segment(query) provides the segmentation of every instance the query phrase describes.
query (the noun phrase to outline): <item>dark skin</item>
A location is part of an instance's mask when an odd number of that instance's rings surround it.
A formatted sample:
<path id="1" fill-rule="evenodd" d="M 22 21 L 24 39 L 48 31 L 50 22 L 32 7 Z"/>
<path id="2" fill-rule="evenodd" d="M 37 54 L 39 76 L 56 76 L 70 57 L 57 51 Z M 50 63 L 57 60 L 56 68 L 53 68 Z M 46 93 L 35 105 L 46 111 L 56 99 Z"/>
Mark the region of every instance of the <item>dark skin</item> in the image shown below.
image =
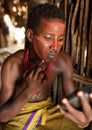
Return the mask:
<path id="1" fill-rule="evenodd" d="M 39 101 L 45 99 L 48 95 L 50 91 L 51 87 L 51 86 L 57 75 L 57 74 L 61 73 L 63 77 L 63 87 L 65 95 L 66 96 L 75 91 L 75 87 L 74 86 L 72 72 L 73 74 L 73 69 L 71 59 L 69 55 L 62 51 L 60 51 L 64 43 L 65 34 L 65 30 L 66 26 L 64 21 L 57 19 L 47 19 L 43 18 L 38 29 L 36 34 L 34 34 L 32 30 L 28 29 L 26 34 L 27 38 L 30 42 L 31 49 L 32 48 L 33 48 L 31 52 L 33 56 L 33 62 L 30 64 L 33 66 L 38 65 L 41 67 L 38 67 L 35 72 L 34 66 L 31 70 L 27 76 L 26 74 L 28 70 L 24 72 L 23 64 L 24 60 L 24 50 L 21 50 L 12 55 L 6 59 L 3 65 L 2 70 L 2 87 L 0 97 L 0 102 L 1 106 L 0 113 L 0 121 L 5 122 L 9 120 L 18 114 L 21 109 L 25 104 L 27 102 Z M 44 75 L 44 71 L 46 67 L 49 63 L 51 63 L 51 67 L 49 72 L 48 73 L 47 78 L 44 78 L 45 74 Z M 79 122 L 74 121 L 76 124 L 81 125 L 81 123 Z M 72 121 L 72 113 L 70 113 L 70 117 L 69 117 Z M 60 106 L 60 111 L 62 111 L 62 109 Z M 66 115 L 66 112 L 65 114 L 63 110 L 63 114 Z M 77 111 L 75 110 L 75 108 L 73 112 Z M 72 108 L 73 110 L 72 106 L 69 110 Z M 88 122 L 87 120 L 85 123 Z M 78 111 L 77 114 L 79 114 Z"/>

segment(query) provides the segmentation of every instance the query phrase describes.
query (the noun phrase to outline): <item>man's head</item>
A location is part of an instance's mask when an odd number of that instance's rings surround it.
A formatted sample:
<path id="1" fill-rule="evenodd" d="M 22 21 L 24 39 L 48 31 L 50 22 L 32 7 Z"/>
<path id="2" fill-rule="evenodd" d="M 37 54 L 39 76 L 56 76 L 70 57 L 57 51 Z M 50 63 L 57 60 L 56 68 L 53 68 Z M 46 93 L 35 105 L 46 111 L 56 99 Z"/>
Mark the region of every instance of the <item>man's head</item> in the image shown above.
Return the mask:
<path id="1" fill-rule="evenodd" d="M 60 8 L 58 8 L 53 4 L 45 3 L 47 4 L 40 4 L 35 8 L 33 8 L 29 15 L 29 17 L 27 21 L 28 21 L 27 24 L 27 28 L 31 28 L 34 33 L 38 32 L 37 31 L 38 26 L 39 27 L 41 19 L 44 18 L 51 19 L 49 18 L 54 18 L 59 19 L 65 22 L 65 19 L 64 14 Z"/>
<path id="2" fill-rule="evenodd" d="M 46 62 L 55 60 L 60 50 L 64 43 L 65 32 L 65 28 L 66 28 L 64 15 L 62 11 L 54 5 L 48 4 L 43 4 L 39 5 L 35 8 L 33 10 L 30 14 L 30 17 L 28 23 L 27 37 L 33 47 L 33 48 L 37 55 L 41 60 L 45 60 Z"/>

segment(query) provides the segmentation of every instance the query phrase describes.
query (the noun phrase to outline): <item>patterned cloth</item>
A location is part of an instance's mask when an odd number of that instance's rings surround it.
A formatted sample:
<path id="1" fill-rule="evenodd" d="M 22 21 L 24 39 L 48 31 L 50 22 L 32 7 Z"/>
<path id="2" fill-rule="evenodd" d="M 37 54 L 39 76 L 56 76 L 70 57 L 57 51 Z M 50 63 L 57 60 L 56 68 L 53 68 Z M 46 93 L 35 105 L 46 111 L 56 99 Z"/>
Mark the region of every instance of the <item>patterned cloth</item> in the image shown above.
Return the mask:
<path id="1" fill-rule="evenodd" d="M 48 99 L 39 102 L 31 103 L 26 103 L 22 109 L 21 110 L 19 114 L 8 122 L 6 123 L 1 124 L 3 125 L 3 130 L 84 130 L 79 128 L 73 123 L 73 122 L 67 119 L 59 112 L 57 108 L 52 101 L 50 97 L 46 98 Z"/>

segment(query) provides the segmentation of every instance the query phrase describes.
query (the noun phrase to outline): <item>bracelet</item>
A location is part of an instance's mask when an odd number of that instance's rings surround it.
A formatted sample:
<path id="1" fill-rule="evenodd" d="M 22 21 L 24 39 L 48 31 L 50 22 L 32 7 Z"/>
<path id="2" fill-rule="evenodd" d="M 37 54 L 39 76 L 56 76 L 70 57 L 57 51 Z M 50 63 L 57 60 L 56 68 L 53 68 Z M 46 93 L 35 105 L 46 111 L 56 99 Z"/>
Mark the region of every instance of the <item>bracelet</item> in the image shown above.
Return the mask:
<path id="1" fill-rule="evenodd" d="M 90 124 L 88 123 L 83 126 L 78 125 L 79 128 L 85 128 Z"/>

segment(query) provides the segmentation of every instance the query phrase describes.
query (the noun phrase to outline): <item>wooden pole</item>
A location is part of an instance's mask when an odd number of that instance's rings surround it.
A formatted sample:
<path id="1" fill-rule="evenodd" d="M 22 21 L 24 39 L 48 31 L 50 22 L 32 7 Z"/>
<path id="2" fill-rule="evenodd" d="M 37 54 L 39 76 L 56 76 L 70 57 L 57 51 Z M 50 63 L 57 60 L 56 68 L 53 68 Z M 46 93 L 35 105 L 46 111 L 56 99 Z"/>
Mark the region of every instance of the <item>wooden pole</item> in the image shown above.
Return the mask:
<path id="1" fill-rule="evenodd" d="M 76 24 L 78 12 L 80 0 L 76 0 L 76 3 L 73 15 L 71 23 L 71 36 L 72 44 L 71 42 L 72 49 L 71 47 L 72 50 L 71 54 L 73 61 L 74 66 L 75 65 L 76 53 L 76 49 L 77 35 L 78 34 L 77 31 Z"/>

